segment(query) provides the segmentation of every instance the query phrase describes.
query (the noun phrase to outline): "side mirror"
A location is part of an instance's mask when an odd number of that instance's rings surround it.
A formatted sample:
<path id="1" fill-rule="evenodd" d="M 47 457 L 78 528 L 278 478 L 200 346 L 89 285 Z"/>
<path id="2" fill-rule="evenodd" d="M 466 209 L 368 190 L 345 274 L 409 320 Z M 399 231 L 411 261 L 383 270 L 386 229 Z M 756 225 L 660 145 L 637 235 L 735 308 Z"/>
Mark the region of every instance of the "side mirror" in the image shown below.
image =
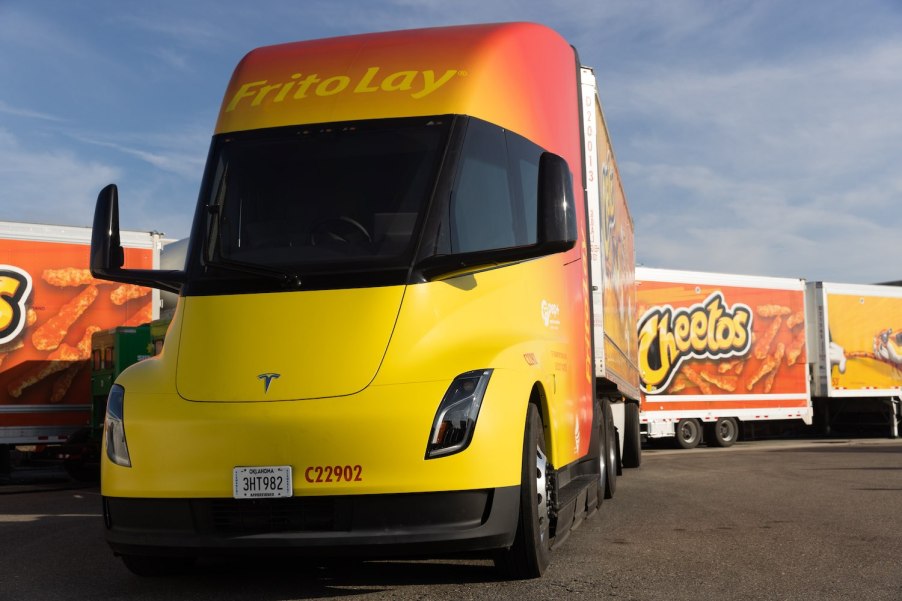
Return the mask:
<path id="1" fill-rule="evenodd" d="M 561 156 L 546 152 L 541 156 L 539 167 L 538 213 L 537 244 L 543 247 L 556 249 L 560 251 L 568 250 L 574 246 L 578 237 L 572 177 L 568 164 Z"/>
<path id="2" fill-rule="evenodd" d="M 94 277 L 111 281 L 141 285 L 175 293 L 179 293 L 186 280 L 185 270 L 168 270 L 124 269 L 124 252 L 121 242 L 119 223 L 118 190 L 115 184 L 110 184 L 102 189 L 97 198 L 92 231 L 90 255 L 90 271 Z"/>
<path id="3" fill-rule="evenodd" d="M 93 276 L 100 278 L 107 278 L 118 274 L 124 263 L 124 252 L 121 246 L 118 211 L 118 190 L 116 184 L 109 184 L 101 190 L 98 196 L 95 211 L 92 232 L 90 259 L 90 269 Z"/>

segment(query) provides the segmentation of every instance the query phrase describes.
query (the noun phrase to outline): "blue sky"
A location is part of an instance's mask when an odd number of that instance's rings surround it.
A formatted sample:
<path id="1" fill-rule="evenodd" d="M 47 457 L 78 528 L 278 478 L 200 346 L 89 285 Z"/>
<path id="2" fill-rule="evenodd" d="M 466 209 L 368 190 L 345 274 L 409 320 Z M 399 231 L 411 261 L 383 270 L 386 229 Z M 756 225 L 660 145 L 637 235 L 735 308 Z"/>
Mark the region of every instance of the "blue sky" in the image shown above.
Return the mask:
<path id="1" fill-rule="evenodd" d="M 119 184 L 123 228 L 160 231 L 178 239 L 187 235 L 218 106 L 234 65 L 250 48 L 281 42 L 373 31 L 480 22 L 527 20 L 551 25 L 578 48 L 583 63 L 594 67 L 625 190 L 636 227 L 638 261 L 648 266 L 861 283 L 902 279 L 902 3 L 898 0 L 719 1 L 709 0 L 440 1 L 436 0 L 284 1 L 180 0 L 171 2 L 0 0 L 0 220 L 89 226 L 97 191 L 110 181 Z"/>

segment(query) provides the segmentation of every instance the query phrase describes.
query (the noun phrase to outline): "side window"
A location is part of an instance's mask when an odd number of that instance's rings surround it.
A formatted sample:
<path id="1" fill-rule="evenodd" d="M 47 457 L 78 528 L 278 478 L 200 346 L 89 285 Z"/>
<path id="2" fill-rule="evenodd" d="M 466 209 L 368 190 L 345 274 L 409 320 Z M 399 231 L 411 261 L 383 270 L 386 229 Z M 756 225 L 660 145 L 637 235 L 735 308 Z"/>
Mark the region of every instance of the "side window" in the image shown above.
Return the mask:
<path id="1" fill-rule="evenodd" d="M 543 151 L 540 147 L 519 135 L 473 117 L 467 120 L 465 137 L 450 196 L 439 210 L 441 221 L 432 246 L 438 254 L 461 254 L 532 245 L 537 242 L 539 162 Z"/>
<path id="2" fill-rule="evenodd" d="M 517 242 L 518 245 L 529 245 L 537 243 L 538 199 L 538 177 L 540 157 L 543 151 L 539 146 L 512 132 L 507 132 L 506 136 L 508 147 L 510 170 L 519 199 L 518 207 L 522 224 L 520 229 L 521 237 Z"/>
<path id="3" fill-rule="evenodd" d="M 503 131 L 477 119 L 471 119 L 467 131 L 467 136 L 451 199 L 451 244 L 453 253 L 464 253 L 515 246 L 517 242 L 514 203 L 508 171 L 506 145 Z"/>

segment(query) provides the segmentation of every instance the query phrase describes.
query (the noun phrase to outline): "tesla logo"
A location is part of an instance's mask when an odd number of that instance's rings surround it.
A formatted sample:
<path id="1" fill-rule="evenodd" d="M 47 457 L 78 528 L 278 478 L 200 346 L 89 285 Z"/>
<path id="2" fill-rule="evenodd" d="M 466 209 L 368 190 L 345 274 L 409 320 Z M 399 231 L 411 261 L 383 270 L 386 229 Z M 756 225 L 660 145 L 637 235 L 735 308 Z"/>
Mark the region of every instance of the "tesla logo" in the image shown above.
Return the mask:
<path id="1" fill-rule="evenodd" d="M 268 390 L 273 380 L 279 378 L 281 374 L 275 373 L 262 373 L 257 376 L 258 380 L 263 380 L 264 384 L 264 393 L 268 392 Z"/>

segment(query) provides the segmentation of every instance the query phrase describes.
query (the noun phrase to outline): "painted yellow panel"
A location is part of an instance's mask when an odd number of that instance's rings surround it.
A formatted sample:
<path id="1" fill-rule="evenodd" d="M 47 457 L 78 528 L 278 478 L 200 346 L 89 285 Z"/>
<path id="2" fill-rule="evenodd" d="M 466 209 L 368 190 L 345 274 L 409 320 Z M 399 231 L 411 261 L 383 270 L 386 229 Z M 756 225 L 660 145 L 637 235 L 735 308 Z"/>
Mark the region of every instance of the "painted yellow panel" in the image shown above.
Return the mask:
<path id="1" fill-rule="evenodd" d="M 189 400 L 208 401 L 266 401 L 336 396 L 352 394 L 365 388 L 375 375 L 386 349 L 401 303 L 403 286 L 356 289 L 191 297 L 185 299 L 177 384 L 179 394 Z"/>
<path id="2" fill-rule="evenodd" d="M 838 347 L 845 358 L 842 372 L 838 361 L 831 364 L 831 383 L 833 388 L 846 390 L 893 389 L 902 388 L 902 339 L 899 335 L 902 330 L 902 296 L 877 296 L 866 294 L 837 294 L 827 293 L 827 300 L 830 341 Z"/>
<path id="3" fill-rule="evenodd" d="M 592 415 L 590 398 L 584 393 L 584 357 L 569 346 L 568 330 L 582 322 L 582 307 L 565 303 L 567 270 L 559 255 L 441 281 L 408 286 L 394 333 L 376 379 L 361 391 L 341 396 L 265 402 L 234 402 L 239 394 L 229 393 L 233 402 L 195 402 L 178 395 L 175 388 L 183 372 L 217 374 L 207 385 L 226 391 L 241 387 L 242 361 L 258 362 L 259 348 L 233 341 L 229 369 L 199 368 L 182 355 L 182 349 L 202 349 L 208 330 L 191 324 L 201 306 L 208 315 L 225 315 L 243 301 L 250 308 L 262 299 L 219 297 L 182 299 L 167 338 L 163 354 L 130 367 L 118 380 L 126 388 L 124 415 L 132 468 L 122 468 L 104 461 L 103 494 L 108 496 L 197 497 L 230 497 L 232 468 L 250 465 L 292 465 L 296 494 L 365 494 L 485 488 L 515 485 L 519 482 L 526 405 L 534 384 L 545 390 L 550 411 L 551 459 L 557 466 L 567 464 L 587 452 Z M 461 453 L 438 459 L 425 460 L 426 447 L 435 412 L 454 376 L 479 368 L 494 368 L 471 445 Z M 293 359 L 294 325 L 268 332 L 268 344 Z M 337 337 L 329 325 L 306 323 L 314 331 L 304 336 L 307 345 L 329 347 Z M 398 300 L 401 288 L 369 289 L 374 305 L 387 307 Z M 318 473 L 328 466 L 356 475 L 351 481 L 315 482 Z M 342 386 L 345 370 L 353 375 L 355 366 L 343 361 L 325 375 L 329 385 Z M 348 290 L 313 295 L 337 307 Z M 306 298 L 310 292 L 271 294 L 277 303 Z M 263 400 L 261 383 L 253 378 L 249 394 Z M 225 356 L 213 348 L 227 342 L 224 336 L 209 343 L 210 355 Z"/>

